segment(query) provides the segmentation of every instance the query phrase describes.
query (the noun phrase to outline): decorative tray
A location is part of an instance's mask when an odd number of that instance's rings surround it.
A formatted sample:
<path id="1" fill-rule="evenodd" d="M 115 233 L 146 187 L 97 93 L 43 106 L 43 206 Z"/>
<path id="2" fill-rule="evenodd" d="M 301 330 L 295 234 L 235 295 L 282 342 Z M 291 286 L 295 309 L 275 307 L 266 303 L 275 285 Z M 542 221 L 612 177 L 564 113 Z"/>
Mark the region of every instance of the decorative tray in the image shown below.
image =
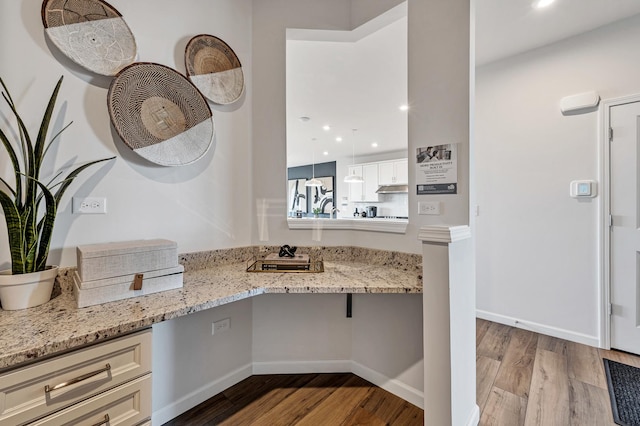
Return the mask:
<path id="1" fill-rule="evenodd" d="M 247 265 L 246 272 L 276 272 L 315 273 L 324 272 L 324 264 L 322 259 L 316 260 L 311 259 L 309 262 L 304 264 L 284 261 L 277 261 L 265 259 L 259 259 L 253 258 L 247 261 Z"/>

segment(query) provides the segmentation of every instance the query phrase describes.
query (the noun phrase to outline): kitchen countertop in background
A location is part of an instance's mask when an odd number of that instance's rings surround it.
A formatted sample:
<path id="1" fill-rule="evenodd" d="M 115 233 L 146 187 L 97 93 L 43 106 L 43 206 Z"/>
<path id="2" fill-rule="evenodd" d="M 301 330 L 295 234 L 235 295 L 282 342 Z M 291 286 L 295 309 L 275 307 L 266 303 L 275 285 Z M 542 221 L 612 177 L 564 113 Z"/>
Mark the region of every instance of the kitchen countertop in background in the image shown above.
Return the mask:
<path id="1" fill-rule="evenodd" d="M 71 288 L 73 268 L 62 269 L 58 278 L 59 294 L 44 305 L 20 311 L 0 311 L 1 336 L 0 341 L 0 370 L 145 327 L 161 322 L 261 294 L 286 293 L 422 293 L 421 255 L 348 247 L 314 247 L 298 251 L 309 253 L 315 258 L 324 258 L 324 273 L 246 272 L 246 262 L 240 260 L 277 250 L 265 247 L 248 247 L 244 248 L 180 255 L 180 261 L 185 267 L 184 288 L 78 309 Z"/>

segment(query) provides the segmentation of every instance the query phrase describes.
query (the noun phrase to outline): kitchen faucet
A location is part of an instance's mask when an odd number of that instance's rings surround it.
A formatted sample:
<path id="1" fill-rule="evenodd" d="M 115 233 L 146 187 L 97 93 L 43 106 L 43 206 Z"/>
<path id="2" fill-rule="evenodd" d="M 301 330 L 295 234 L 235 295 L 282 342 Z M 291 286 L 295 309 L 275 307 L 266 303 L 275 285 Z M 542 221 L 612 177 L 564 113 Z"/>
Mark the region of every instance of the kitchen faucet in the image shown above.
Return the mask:
<path id="1" fill-rule="evenodd" d="M 330 219 L 333 219 L 334 214 L 338 212 L 340 212 L 340 210 L 336 207 L 335 206 L 331 208 L 330 213 Z"/>

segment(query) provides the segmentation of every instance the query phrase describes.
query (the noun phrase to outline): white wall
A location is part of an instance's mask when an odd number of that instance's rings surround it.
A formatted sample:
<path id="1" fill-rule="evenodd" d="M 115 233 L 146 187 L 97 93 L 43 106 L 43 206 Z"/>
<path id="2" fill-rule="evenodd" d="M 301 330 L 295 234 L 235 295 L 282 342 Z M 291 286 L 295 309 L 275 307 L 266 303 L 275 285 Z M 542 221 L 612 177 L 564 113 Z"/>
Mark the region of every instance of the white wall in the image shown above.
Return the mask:
<path id="1" fill-rule="evenodd" d="M 339 0 L 316 2 L 310 0 L 294 1 L 254 0 L 253 31 L 254 72 L 253 97 L 253 138 L 254 209 L 257 218 L 253 232 L 253 244 L 312 244 L 312 232 L 304 230 L 289 230 L 286 223 L 286 197 L 285 66 L 285 31 L 286 27 L 320 29 L 351 29 L 371 17 L 373 12 L 380 12 L 398 2 L 346 2 Z M 409 152 L 414 152 L 416 147 L 443 141 L 460 142 L 460 194 L 456 195 L 426 197 L 435 200 L 442 200 L 446 205 L 442 216 L 410 216 L 410 222 L 405 235 L 398 235 L 360 231 L 347 232 L 327 230 L 323 232 L 323 245 L 351 245 L 416 253 L 421 253 L 421 247 L 416 237 L 418 228 L 424 224 L 445 223 L 468 223 L 468 189 L 467 152 L 468 128 L 439 126 L 438 122 L 447 122 L 447 118 L 441 116 L 444 105 L 454 105 L 462 100 L 458 95 L 462 93 L 468 100 L 468 72 L 466 68 L 456 69 L 458 57 L 451 57 L 446 43 L 439 42 L 437 52 L 443 65 L 437 73 L 425 73 L 425 69 L 432 70 L 433 60 L 424 56 L 424 47 L 427 39 L 421 23 L 423 17 L 417 17 L 409 27 L 409 102 L 415 109 L 409 115 Z M 409 213 L 417 211 L 417 198 L 413 189 L 409 196 Z M 409 164 L 410 182 L 414 182 L 414 164 Z M 463 38 L 465 32 L 457 32 Z M 411 0 L 408 6 L 411 15 Z"/>
<path id="2" fill-rule="evenodd" d="M 424 377 L 422 327 L 422 295 L 401 295 L 357 294 L 353 296 L 352 339 L 353 343 L 352 356 L 353 361 L 393 380 L 401 383 L 416 390 L 423 391 L 424 385 Z"/>
<path id="3" fill-rule="evenodd" d="M 346 318 L 346 294 L 276 294 L 256 297 L 253 301 L 253 369 L 255 374 L 295 373 L 302 372 L 352 372 L 402 397 L 418 406 L 423 407 L 424 369 L 422 350 L 422 295 L 394 294 L 353 294 L 352 318 Z"/>
<path id="4" fill-rule="evenodd" d="M 325 295 L 315 294 L 277 294 L 275 295 L 263 295 L 254 299 L 253 320 L 253 361 L 258 364 L 264 364 L 285 362 L 287 366 L 292 366 L 297 362 L 312 362 L 317 365 L 321 361 L 343 361 L 351 359 L 351 320 L 345 317 L 346 294 Z"/>
<path id="5" fill-rule="evenodd" d="M 80 163 L 94 159 L 117 155 L 116 160 L 84 172 L 68 191 L 60 208 L 53 237 L 50 262 L 64 266 L 75 266 L 75 245 L 101 242 L 162 237 L 177 241 L 180 253 L 250 245 L 251 167 L 251 0 L 224 0 L 220 1 L 186 0 L 179 7 L 167 0 L 112 1 L 112 5 L 120 11 L 136 37 L 140 60 L 160 63 L 184 72 L 184 49 L 189 38 L 200 33 L 212 33 L 226 40 L 234 49 L 243 64 L 247 86 L 246 94 L 238 103 L 228 107 L 212 106 L 216 128 L 215 145 L 204 158 L 192 165 L 173 168 L 156 166 L 137 156 L 112 132 L 106 102 L 107 89 L 111 79 L 92 75 L 67 59 L 45 37 L 40 16 L 41 0 L 28 0 L 19 2 L 2 2 L 0 9 L 0 26 L 3 30 L 0 75 L 8 86 L 29 127 L 36 130 L 50 94 L 60 74 L 65 76 L 54 119 L 54 129 L 59 130 L 64 123 L 74 122 L 51 152 L 51 162 L 44 169 L 50 172 L 74 159 Z M 71 215 L 71 197 L 75 196 L 106 196 L 108 211 L 107 215 Z M 0 224 L 0 269 L 10 266 L 5 224 Z M 0 156 L 0 175 L 11 178 L 7 156 Z M 8 111 L 3 105 L 0 111 L 6 116 Z"/>
<path id="6" fill-rule="evenodd" d="M 251 375 L 252 349 L 252 298 L 239 301 L 176 319 L 154 324 L 153 329 L 153 358 L 152 362 L 153 380 L 153 398 L 152 405 L 154 424 L 162 424 L 243 379 Z M 212 323 L 226 318 L 230 319 L 230 330 L 212 336 Z"/>
<path id="7" fill-rule="evenodd" d="M 598 344 L 598 299 L 599 271 L 598 244 L 600 197 L 580 202 L 569 197 L 569 181 L 577 179 L 599 179 L 598 116 L 596 112 L 580 115 L 562 116 L 558 107 L 561 97 L 595 89 L 603 99 L 612 98 L 640 92 L 640 56 L 635 54 L 640 36 L 640 15 L 627 20 L 542 48 L 481 67 L 477 71 L 476 110 L 476 157 L 479 216 L 477 222 L 477 307 L 480 316 L 512 324 L 516 318 L 522 327 L 594 345 Z"/>

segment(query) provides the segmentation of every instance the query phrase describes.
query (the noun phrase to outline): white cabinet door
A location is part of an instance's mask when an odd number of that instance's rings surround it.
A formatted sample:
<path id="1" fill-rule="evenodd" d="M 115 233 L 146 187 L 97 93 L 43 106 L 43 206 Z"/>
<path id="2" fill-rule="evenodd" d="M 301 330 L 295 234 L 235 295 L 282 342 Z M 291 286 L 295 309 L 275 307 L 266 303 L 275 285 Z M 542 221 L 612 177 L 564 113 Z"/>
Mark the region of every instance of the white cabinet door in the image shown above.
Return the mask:
<path id="1" fill-rule="evenodd" d="M 8 372 L 0 377 L 0 426 L 12 426 L 18 424 L 23 424 L 120 385 L 151 371 L 151 356 L 152 336 L 151 329 L 59 356 Z"/>
<path id="2" fill-rule="evenodd" d="M 394 163 L 392 162 L 382 162 L 378 164 L 378 181 L 379 185 L 390 185 L 394 183 L 395 176 Z"/>
<path id="3" fill-rule="evenodd" d="M 610 144 L 610 194 L 612 225 L 610 229 L 610 259 L 611 301 L 612 305 L 611 316 L 611 347 L 640 355 L 640 329 L 638 325 L 640 293 L 640 214 L 639 206 L 640 194 L 640 169 L 639 165 L 640 143 L 640 103 L 636 102 L 613 107 L 610 111 L 610 124 L 613 131 L 613 139 Z"/>
<path id="4" fill-rule="evenodd" d="M 358 202 L 363 201 L 363 183 L 349 183 L 349 200 L 352 202 Z M 363 176 L 363 171 L 362 173 L 363 167 L 359 165 L 348 166 L 349 175 L 354 175 Z"/>
<path id="5" fill-rule="evenodd" d="M 394 184 L 408 184 L 408 159 L 402 159 L 394 162 L 394 171 L 395 179 Z"/>
<path id="6" fill-rule="evenodd" d="M 362 166 L 364 182 L 364 191 L 363 201 L 368 202 L 375 202 L 379 201 L 378 196 L 376 192 L 379 186 L 378 183 L 378 163 L 372 163 L 370 164 L 365 164 Z"/>
<path id="7" fill-rule="evenodd" d="M 408 159 L 399 159 L 401 160 L 387 161 L 378 163 L 378 170 L 379 174 L 378 179 L 379 185 L 387 185 L 408 184 Z"/>

